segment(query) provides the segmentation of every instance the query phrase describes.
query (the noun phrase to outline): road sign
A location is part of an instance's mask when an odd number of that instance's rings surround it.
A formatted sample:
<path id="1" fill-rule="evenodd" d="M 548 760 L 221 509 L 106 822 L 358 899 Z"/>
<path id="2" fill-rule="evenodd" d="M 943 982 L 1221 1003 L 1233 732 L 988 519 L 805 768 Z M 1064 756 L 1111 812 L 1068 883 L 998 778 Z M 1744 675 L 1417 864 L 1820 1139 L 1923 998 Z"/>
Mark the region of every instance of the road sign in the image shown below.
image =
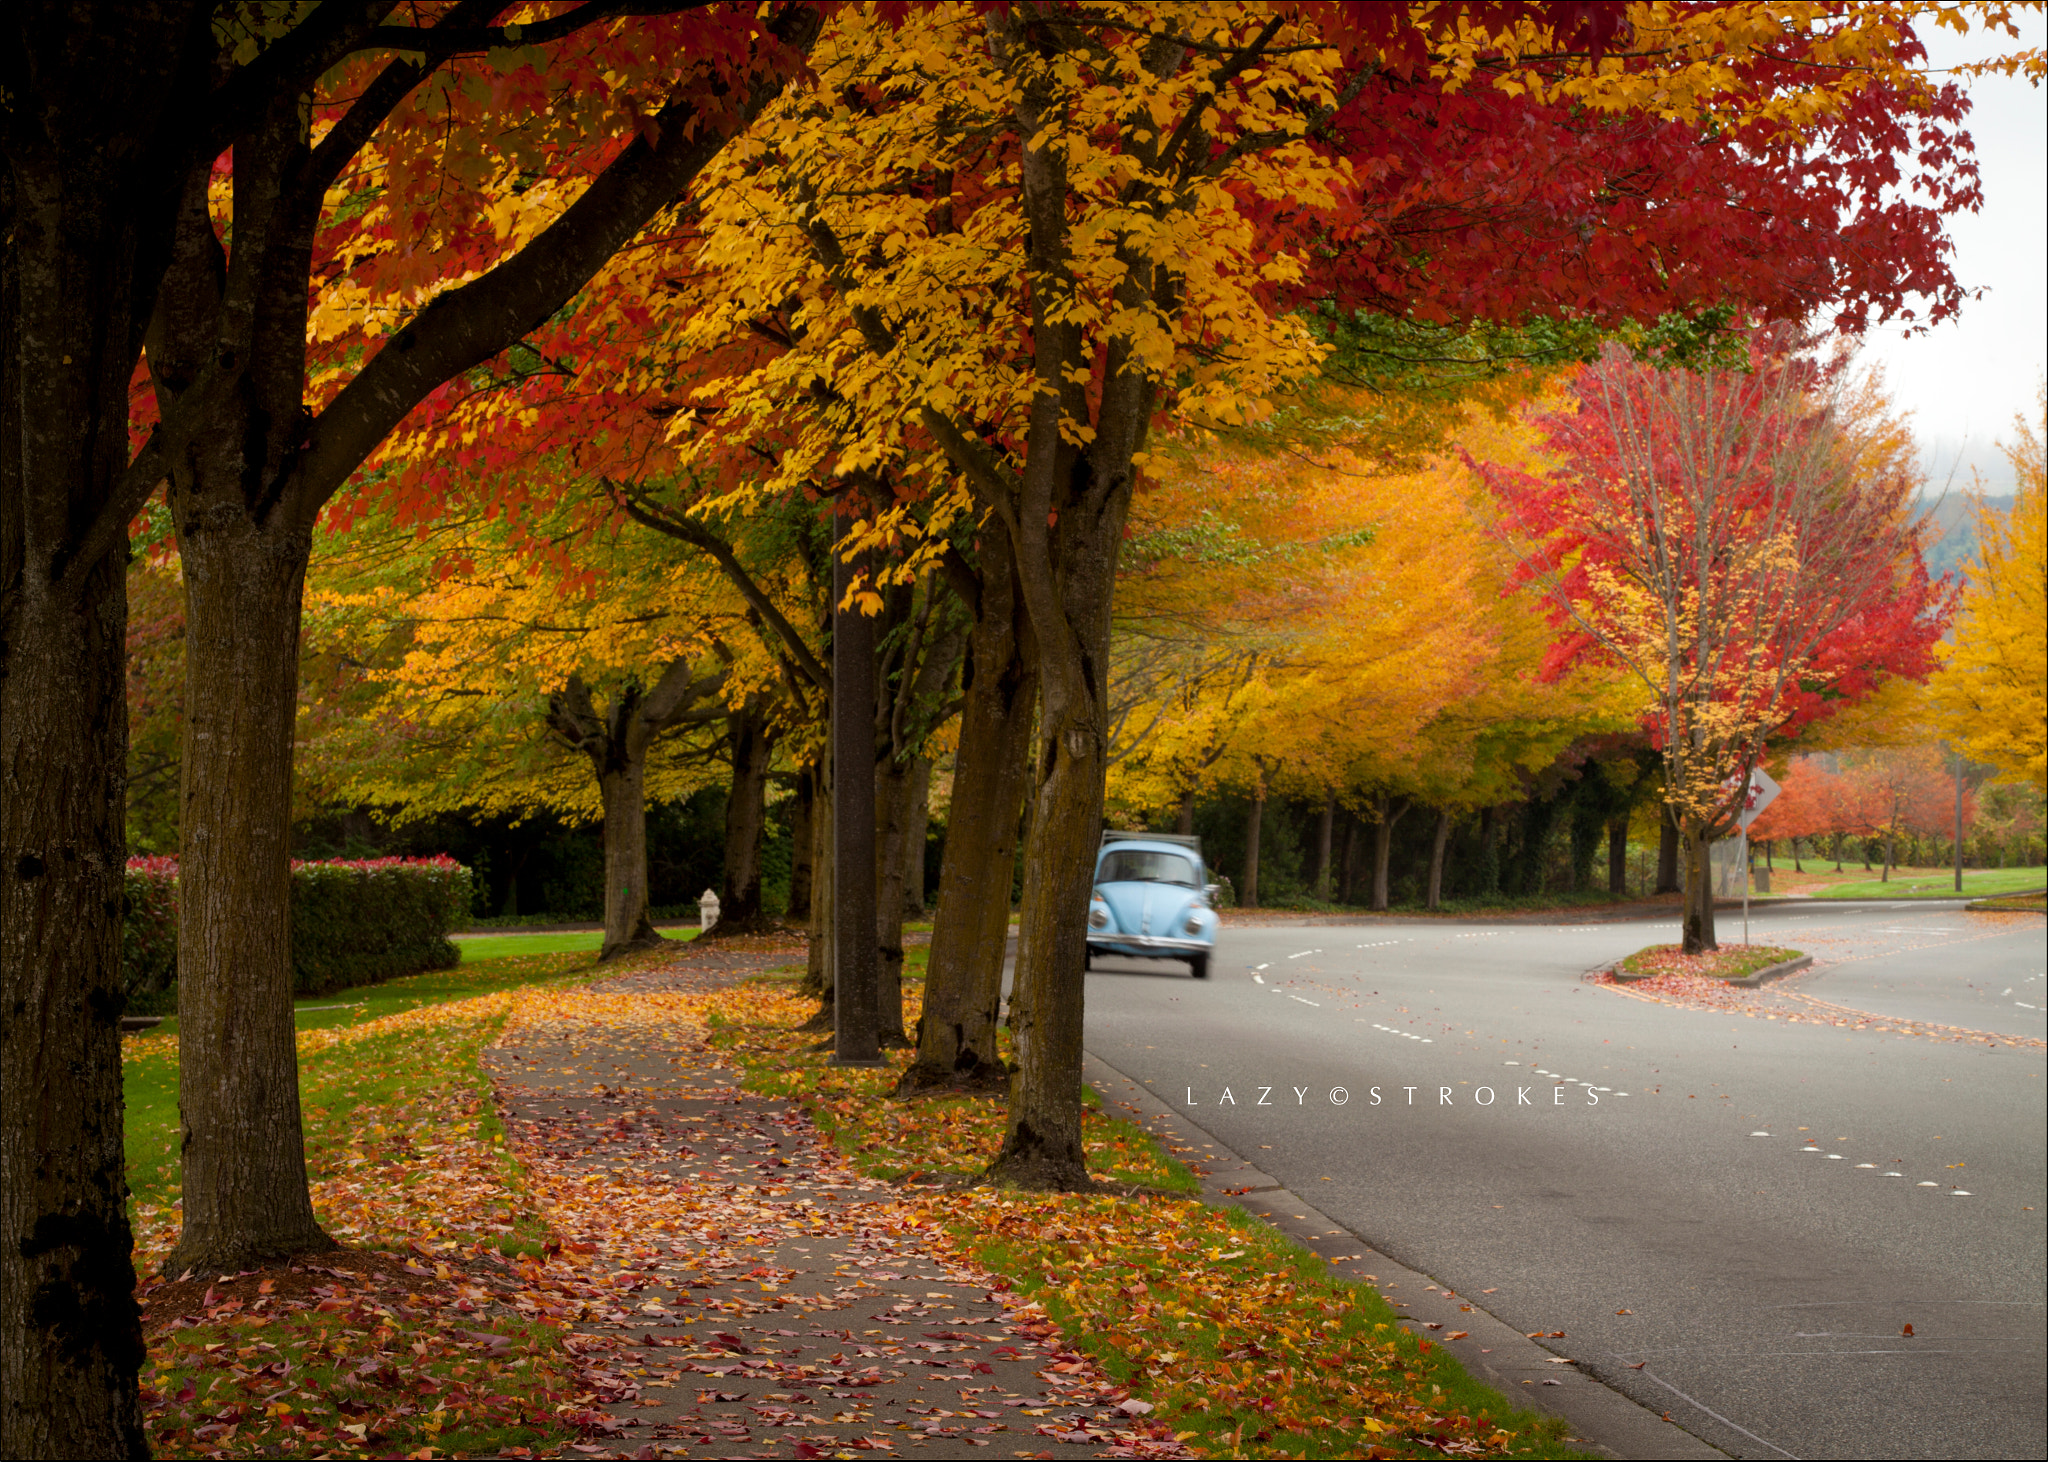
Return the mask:
<path id="1" fill-rule="evenodd" d="M 1755 768 L 1750 775 L 1746 805 L 1737 818 L 1737 825 L 1745 831 L 1780 793 L 1780 786 L 1761 768 Z"/>

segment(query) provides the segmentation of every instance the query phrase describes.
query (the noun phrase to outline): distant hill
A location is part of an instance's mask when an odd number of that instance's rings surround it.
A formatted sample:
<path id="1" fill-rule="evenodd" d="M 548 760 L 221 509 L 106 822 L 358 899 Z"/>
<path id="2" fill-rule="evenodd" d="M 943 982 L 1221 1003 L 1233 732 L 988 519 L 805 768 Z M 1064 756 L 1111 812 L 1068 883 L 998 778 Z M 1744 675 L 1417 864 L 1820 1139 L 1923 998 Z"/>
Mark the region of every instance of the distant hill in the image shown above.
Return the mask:
<path id="1" fill-rule="evenodd" d="M 1923 555 L 1930 578 L 1938 578 L 1951 571 L 1966 573 L 1976 563 L 1978 545 L 1975 506 L 1971 498 L 1961 491 L 1952 491 L 1922 511 L 1922 519 L 1932 519 L 1938 536 L 1929 544 Z M 1986 506 L 2002 514 L 2009 514 L 2015 501 L 2012 494 L 1985 497 Z"/>

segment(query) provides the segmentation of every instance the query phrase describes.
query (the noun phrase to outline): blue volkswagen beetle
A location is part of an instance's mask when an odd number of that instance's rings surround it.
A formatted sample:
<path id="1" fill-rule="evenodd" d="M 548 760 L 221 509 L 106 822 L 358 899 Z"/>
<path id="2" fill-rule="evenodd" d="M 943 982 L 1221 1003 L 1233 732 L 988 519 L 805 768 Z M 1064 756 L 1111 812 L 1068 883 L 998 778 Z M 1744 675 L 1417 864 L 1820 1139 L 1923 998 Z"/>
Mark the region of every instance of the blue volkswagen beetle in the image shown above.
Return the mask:
<path id="1" fill-rule="evenodd" d="M 1107 830 L 1104 834 L 1095 871 L 1087 940 L 1090 959 L 1099 954 L 1186 960 L 1195 979 L 1206 978 L 1219 924 L 1197 837 Z"/>

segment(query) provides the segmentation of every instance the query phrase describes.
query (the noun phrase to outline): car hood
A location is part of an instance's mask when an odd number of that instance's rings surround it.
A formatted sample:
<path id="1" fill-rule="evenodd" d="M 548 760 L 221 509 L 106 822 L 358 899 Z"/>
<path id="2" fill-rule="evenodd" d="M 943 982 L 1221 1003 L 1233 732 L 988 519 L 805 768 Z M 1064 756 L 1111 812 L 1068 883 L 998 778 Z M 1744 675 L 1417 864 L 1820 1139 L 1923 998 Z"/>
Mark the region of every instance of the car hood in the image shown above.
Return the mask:
<path id="1" fill-rule="evenodd" d="M 1095 894 L 1109 906 L 1118 933 L 1166 935 L 1178 932 L 1176 927 L 1188 905 L 1197 899 L 1198 891 L 1178 885 L 1153 882 L 1115 882 L 1095 885 Z"/>

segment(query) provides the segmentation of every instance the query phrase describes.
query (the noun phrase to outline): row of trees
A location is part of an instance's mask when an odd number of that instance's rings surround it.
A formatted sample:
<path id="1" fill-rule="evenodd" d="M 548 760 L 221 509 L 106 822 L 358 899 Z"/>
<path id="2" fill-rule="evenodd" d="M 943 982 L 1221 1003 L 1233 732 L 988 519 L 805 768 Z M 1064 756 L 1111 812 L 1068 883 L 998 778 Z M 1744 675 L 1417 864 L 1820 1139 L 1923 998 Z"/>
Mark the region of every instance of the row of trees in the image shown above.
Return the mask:
<path id="1" fill-rule="evenodd" d="M 118 944 L 125 758 L 125 552 L 136 515 L 162 490 L 183 570 L 180 985 L 185 1230 L 171 1264 L 223 1270 L 326 1244 L 307 1198 L 295 1079 L 285 895 L 307 567 L 321 534 L 373 513 L 402 529 L 476 517 L 521 561 L 595 594 L 591 544 L 630 518 L 704 554 L 737 600 L 686 626 L 614 612 L 586 641 L 646 633 L 614 694 L 569 671 L 546 694 L 551 734 L 584 757 L 610 822 L 630 823 L 662 734 L 723 719 L 739 764 L 758 685 L 840 706 L 841 756 L 813 761 L 813 801 L 848 827 L 867 797 L 866 686 L 895 784 L 914 786 L 954 653 L 966 656 L 954 797 L 991 815 L 949 837 L 919 1068 L 946 1075 L 989 1065 L 1001 942 L 989 882 L 1029 823 L 1009 1130 L 994 1176 L 1050 1186 L 1086 1181 L 1079 1145 L 1082 917 L 1111 753 L 1114 587 L 1137 484 L 1159 469 L 1155 427 L 1269 429 L 1363 311 L 1431 339 L 1480 321 L 1607 332 L 1670 313 L 1878 319 L 1955 311 L 1941 218 L 1976 197 L 1959 90 L 1926 79 L 1906 8 L 1545 6 L 971 5 L 336 3 L 316 7 L 34 1 L 9 8 L 0 56 L 4 333 L 0 341 L 0 979 L 0 1453 L 140 1456 L 139 1341 L 121 1173 Z M 1768 414 L 1767 472 L 1741 478 L 1743 512 L 1776 502 L 1807 418 Z M 607 881 L 608 945 L 643 939 L 645 882 L 627 845 Z M 459 545 L 438 566 L 476 579 L 472 622 L 533 613 L 524 577 L 473 575 Z M 743 559 L 741 526 L 766 519 L 814 550 Z M 1600 562 L 1597 534 L 1552 515 L 1563 558 Z M 394 618 L 374 582 L 319 610 Z M 831 666 L 792 604 L 833 609 Z M 1601 389 L 1653 391 L 1612 356 Z M 1666 746 L 1707 742 L 1667 707 Z M 1910 159 L 1922 192 L 1889 192 Z"/>

